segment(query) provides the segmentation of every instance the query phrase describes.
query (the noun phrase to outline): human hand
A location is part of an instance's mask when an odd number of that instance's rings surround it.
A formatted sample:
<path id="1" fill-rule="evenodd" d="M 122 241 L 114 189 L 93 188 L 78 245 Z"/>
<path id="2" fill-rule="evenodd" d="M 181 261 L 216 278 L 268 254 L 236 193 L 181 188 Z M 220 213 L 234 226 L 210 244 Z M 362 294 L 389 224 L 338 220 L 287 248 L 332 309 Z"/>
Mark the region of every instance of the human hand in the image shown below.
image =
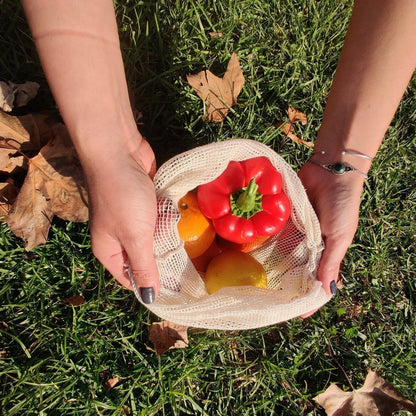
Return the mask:
<path id="1" fill-rule="evenodd" d="M 158 271 L 153 255 L 153 237 L 156 219 L 156 198 L 152 178 L 155 172 L 155 160 L 154 155 L 148 143 L 143 139 L 135 154 L 131 155 L 121 149 L 119 153 L 110 157 L 105 163 L 101 162 L 100 167 L 91 162 L 94 166 L 83 167 L 86 172 L 89 193 L 91 240 L 93 252 L 98 259 L 117 280 L 128 289 L 132 289 L 131 281 L 125 272 L 125 266 L 127 259 L 135 282 L 144 303 L 151 303 L 158 293 L 159 284 Z"/>
<path id="2" fill-rule="evenodd" d="M 316 212 L 320 223 L 323 240 L 325 245 L 317 272 L 317 276 L 327 294 L 334 295 L 339 273 L 340 265 L 352 241 L 357 228 L 360 203 L 364 177 L 353 172 L 338 176 L 331 173 L 314 164 L 307 162 L 299 172 L 299 176 L 305 188 L 310 201 Z"/>

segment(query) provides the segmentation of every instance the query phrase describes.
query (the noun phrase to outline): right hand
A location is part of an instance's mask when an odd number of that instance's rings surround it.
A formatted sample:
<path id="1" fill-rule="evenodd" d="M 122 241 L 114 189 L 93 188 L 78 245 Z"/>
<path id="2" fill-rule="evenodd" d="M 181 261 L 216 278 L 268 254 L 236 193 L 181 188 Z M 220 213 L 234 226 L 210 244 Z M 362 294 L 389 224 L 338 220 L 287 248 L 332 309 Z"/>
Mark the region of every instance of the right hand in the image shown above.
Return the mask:
<path id="1" fill-rule="evenodd" d="M 155 172 L 155 160 L 154 155 L 148 143 L 143 139 L 134 156 L 120 149 L 119 153 L 100 166 L 89 166 L 85 169 L 87 178 L 89 197 L 92 250 L 96 257 L 117 280 L 128 289 L 132 289 L 132 285 L 124 270 L 127 259 L 136 285 L 139 290 L 143 288 L 153 288 L 154 296 L 158 294 L 159 284 L 158 270 L 153 255 L 153 238 L 156 220 L 156 197 L 152 179 Z M 145 303 L 150 303 L 142 298 Z"/>

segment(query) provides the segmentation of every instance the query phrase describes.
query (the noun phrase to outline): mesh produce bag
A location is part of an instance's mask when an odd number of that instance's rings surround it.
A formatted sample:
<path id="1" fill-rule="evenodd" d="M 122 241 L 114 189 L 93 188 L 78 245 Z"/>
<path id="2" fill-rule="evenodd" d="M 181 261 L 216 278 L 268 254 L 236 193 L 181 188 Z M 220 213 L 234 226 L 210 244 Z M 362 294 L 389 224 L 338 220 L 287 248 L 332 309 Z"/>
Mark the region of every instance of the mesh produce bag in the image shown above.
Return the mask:
<path id="1" fill-rule="evenodd" d="M 198 147 L 174 157 L 161 166 L 154 179 L 158 204 L 158 216 L 155 233 L 153 250 L 160 276 L 160 291 L 155 303 L 146 306 L 160 318 L 182 325 L 201 328 L 231 330 L 257 328 L 288 320 L 320 307 L 330 299 L 316 279 L 316 272 L 323 246 L 319 223 L 302 185 L 293 169 L 275 152 L 267 146 L 256 141 L 247 139 L 234 139 Z M 226 287 L 211 295 L 207 293 L 201 274 L 196 270 L 187 254 L 177 229 L 180 214 L 177 207 L 179 199 L 199 185 L 212 181 L 224 171 L 230 161 L 240 161 L 259 156 L 266 156 L 281 174 L 283 179 L 283 190 L 291 202 L 291 216 L 282 231 L 249 253 L 264 266 L 267 277 L 267 288 L 248 286 Z M 134 288 L 136 295 L 140 301 L 138 290 Z"/>

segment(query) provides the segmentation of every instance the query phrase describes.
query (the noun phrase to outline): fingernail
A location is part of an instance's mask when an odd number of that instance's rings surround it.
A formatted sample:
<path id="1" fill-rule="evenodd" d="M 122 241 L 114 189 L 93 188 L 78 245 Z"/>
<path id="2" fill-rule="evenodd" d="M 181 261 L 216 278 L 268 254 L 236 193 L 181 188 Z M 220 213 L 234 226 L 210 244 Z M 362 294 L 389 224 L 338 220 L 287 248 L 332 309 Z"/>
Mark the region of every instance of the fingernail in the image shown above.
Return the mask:
<path id="1" fill-rule="evenodd" d="M 337 293 L 337 288 L 335 280 L 334 280 L 330 282 L 330 290 L 333 296 L 335 296 Z"/>
<path id="2" fill-rule="evenodd" d="M 142 301 L 146 304 L 150 304 L 154 302 L 155 298 L 153 287 L 141 287 L 140 289 L 140 293 Z"/>

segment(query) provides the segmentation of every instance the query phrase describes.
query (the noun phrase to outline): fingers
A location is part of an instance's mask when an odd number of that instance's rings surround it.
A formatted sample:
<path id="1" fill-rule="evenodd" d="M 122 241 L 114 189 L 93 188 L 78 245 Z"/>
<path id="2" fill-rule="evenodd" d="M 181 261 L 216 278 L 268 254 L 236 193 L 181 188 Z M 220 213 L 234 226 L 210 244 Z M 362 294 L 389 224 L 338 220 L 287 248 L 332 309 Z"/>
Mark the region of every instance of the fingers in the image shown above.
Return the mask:
<path id="1" fill-rule="evenodd" d="M 325 249 L 323 252 L 318 269 L 318 280 L 322 282 L 322 287 L 328 295 L 336 295 L 336 282 L 338 281 L 340 266 L 350 243 L 350 241 L 345 239 L 340 241 L 338 239 L 330 238 L 325 238 Z"/>
<path id="2" fill-rule="evenodd" d="M 133 279 L 135 286 L 143 302 L 147 304 L 153 303 L 159 291 L 159 275 L 152 249 L 153 241 L 141 241 L 125 247 L 128 261 L 130 277 Z"/>
<path id="3" fill-rule="evenodd" d="M 115 279 L 129 290 L 133 290 L 132 278 L 138 293 L 143 302 L 149 304 L 153 302 L 157 296 L 159 289 L 159 275 L 152 249 L 152 241 L 147 241 L 143 239 L 139 241 L 133 241 L 129 244 L 126 239 L 123 247 L 121 247 L 120 242 L 107 235 L 98 235 L 96 234 L 92 236 L 92 251 L 97 258 Z M 129 273 L 126 272 L 126 266 L 128 266 Z"/>
<path id="4" fill-rule="evenodd" d="M 115 279 L 127 289 L 132 290 L 132 284 L 127 274 L 123 272 L 127 259 L 125 254 L 118 241 L 115 240 L 109 236 L 104 234 L 92 232 L 91 239 L 92 251 L 95 256 Z"/>

